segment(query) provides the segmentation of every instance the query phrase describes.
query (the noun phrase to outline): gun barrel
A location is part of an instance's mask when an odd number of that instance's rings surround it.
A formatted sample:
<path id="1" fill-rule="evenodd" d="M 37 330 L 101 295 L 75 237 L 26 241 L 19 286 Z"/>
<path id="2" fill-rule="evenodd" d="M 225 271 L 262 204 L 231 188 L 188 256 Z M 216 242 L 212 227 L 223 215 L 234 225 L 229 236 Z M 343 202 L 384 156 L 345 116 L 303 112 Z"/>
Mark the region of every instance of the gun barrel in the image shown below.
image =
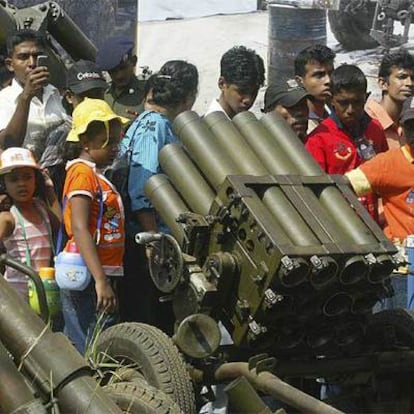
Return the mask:
<path id="1" fill-rule="evenodd" d="M 159 154 L 159 160 L 163 171 L 168 175 L 174 186 L 182 195 L 187 202 L 192 211 L 199 214 L 207 215 L 210 209 L 215 196 L 210 186 L 202 176 L 200 172 L 179 144 L 174 143 L 163 147 Z"/>
<path id="2" fill-rule="evenodd" d="M 164 221 L 180 244 L 184 241 L 184 233 L 181 225 L 177 222 L 177 218 L 183 213 L 189 211 L 188 207 L 174 188 L 166 175 L 162 174 L 157 174 L 149 178 L 145 184 L 144 190 L 154 207 L 160 214 Z"/>

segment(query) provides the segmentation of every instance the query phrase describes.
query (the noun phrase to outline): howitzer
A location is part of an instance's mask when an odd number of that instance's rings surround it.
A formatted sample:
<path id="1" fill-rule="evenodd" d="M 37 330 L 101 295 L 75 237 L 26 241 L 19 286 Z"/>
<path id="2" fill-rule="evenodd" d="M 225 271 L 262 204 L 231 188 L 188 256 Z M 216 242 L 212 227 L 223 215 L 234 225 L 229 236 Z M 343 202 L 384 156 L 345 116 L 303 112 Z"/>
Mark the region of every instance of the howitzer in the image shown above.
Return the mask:
<path id="1" fill-rule="evenodd" d="M 220 111 L 209 115 L 202 120 L 192 111 L 178 116 L 173 127 L 184 145 L 172 144 L 162 149 L 159 156 L 162 169 L 169 176 L 154 176 L 146 183 L 146 192 L 180 244 L 184 257 L 184 274 L 174 274 L 174 267 L 169 269 L 170 276 L 180 281 L 173 293 L 173 302 L 180 319 L 203 310 L 224 323 L 237 346 L 251 347 L 278 355 L 301 353 L 317 354 L 322 351 L 334 354 L 360 340 L 354 335 L 344 338 L 342 327 L 352 320 L 355 325 L 366 323 L 366 314 L 377 301 L 389 295 L 389 274 L 393 271 L 395 249 L 358 201 L 342 177 L 325 175 L 285 122 L 275 114 L 266 115 L 260 121 L 250 112 L 239 114 L 231 122 Z M 196 259 L 197 270 L 191 260 L 190 271 L 185 265 L 187 255 Z"/>
<path id="2" fill-rule="evenodd" d="M 61 412 L 73 413 L 77 412 L 101 414 L 122 412 L 92 377 L 92 371 L 85 361 L 63 334 L 53 332 L 29 307 L 6 281 L 0 276 L 0 407 L 6 413 L 27 413 L 31 412 L 42 413 L 48 413 L 46 406 L 54 404 L 60 408 Z M 0 261 L 19 270 L 32 275 L 33 271 L 3 255 Z M 42 313 L 46 317 L 44 292 L 39 291 Z"/>
<path id="3" fill-rule="evenodd" d="M 152 243 L 155 248 L 150 261 L 150 272 L 156 286 L 170 296 L 178 325 L 174 341 L 192 361 L 199 360 L 201 371 L 207 357 L 218 353 L 217 328 L 212 327 L 210 318 L 224 325 L 231 337 L 232 345 L 227 345 L 227 352 L 238 360 L 263 352 L 279 360 L 274 370 L 277 376 L 280 367 L 283 378 L 313 378 L 342 384 L 340 400 L 332 402 L 340 407 L 346 401 L 358 402 L 359 410 L 399 412 L 402 401 L 412 407 L 413 402 L 407 393 L 407 381 L 414 367 L 410 352 L 403 357 L 396 351 L 402 343 L 406 350 L 414 347 L 414 339 L 403 326 L 414 327 L 413 319 L 409 312 L 388 311 L 372 314 L 376 302 L 393 295 L 389 277 L 399 262 L 397 251 L 358 200 L 343 177 L 326 175 L 283 119 L 275 113 L 268 114 L 259 120 L 249 112 L 239 114 L 231 121 L 218 111 L 201 119 L 195 112 L 184 112 L 176 118 L 173 127 L 181 142 L 165 146 L 158 154 L 163 173 L 150 178 L 145 185 L 145 192 L 173 235 L 137 235 L 137 242 Z M 393 393 L 384 392 L 382 386 L 391 372 Z M 394 375 L 399 369 L 401 374 L 397 380 Z"/>

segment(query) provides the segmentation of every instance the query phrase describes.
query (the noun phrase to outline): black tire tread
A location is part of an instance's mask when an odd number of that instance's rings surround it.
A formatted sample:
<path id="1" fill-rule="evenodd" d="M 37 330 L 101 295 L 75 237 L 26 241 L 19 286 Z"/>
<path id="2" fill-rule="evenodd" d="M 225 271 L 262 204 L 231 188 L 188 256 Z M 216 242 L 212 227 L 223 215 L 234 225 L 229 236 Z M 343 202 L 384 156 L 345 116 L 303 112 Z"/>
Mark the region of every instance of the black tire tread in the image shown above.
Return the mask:
<path id="1" fill-rule="evenodd" d="M 181 410 L 186 414 L 196 414 L 194 393 L 191 381 L 184 362 L 178 350 L 169 337 L 160 330 L 152 326 L 141 323 L 130 322 L 116 325 L 104 331 L 98 340 L 97 347 L 98 352 L 103 352 L 116 357 L 117 340 L 128 344 L 128 349 L 135 350 L 136 359 L 143 358 L 147 365 L 151 366 L 152 373 L 144 373 L 145 378 L 149 384 L 159 389 L 169 396 L 179 405 Z M 134 360 L 134 355 L 131 353 L 131 359 Z"/>
<path id="2" fill-rule="evenodd" d="M 128 409 L 127 413 L 148 414 L 184 414 L 178 407 L 177 404 L 161 391 L 153 387 L 144 381 L 134 382 L 135 383 L 125 382 L 110 384 L 104 387 L 105 391 L 108 392 L 112 400 L 122 409 Z"/>

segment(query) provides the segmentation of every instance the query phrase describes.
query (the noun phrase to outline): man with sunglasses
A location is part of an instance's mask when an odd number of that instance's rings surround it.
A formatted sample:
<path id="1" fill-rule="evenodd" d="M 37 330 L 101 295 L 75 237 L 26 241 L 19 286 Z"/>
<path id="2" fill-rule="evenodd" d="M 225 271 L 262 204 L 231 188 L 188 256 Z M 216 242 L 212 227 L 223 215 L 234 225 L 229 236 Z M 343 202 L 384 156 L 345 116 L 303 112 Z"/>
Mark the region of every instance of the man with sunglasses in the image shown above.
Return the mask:
<path id="1" fill-rule="evenodd" d="M 111 107 L 118 115 L 126 117 L 133 120 L 143 111 L 143 102 L 145 80 L 138 78 L 135 74 L 135 69 L 137 62 L 137 56 L 133 53 L 134 43 L 126 37 L 113 37 L 107 39 L 98 50 L 96 61 L 99 68 L 104 71 L 107 71 L 112 81 L 105 93 L 105 99 Z"/>

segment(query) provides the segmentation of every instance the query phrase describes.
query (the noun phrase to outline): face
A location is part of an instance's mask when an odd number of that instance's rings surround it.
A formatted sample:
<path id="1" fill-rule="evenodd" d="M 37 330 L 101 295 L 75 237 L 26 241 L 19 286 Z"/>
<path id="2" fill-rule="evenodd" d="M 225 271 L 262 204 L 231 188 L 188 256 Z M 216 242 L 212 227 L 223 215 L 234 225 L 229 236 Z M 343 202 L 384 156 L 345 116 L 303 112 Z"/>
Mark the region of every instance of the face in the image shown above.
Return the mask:
<path id="1" fill-rule="evenodd" d="M 303 142 L 306 137 L 308 125 L 309 110 L 307 104 L 306 98 L 304 98 L 295 105 L 291 107 L 286 107 L 281 105 L 277 105 L 274 110 L 274 111 L 282 116 L 292 128 L 298 136 Z"/>
<path id="2" fill-rule="evenodd" d="M 306 64 L 305 67 L 305 75 L 302 77 L 298 77 L 298 79 L 303 85 L 307 92 L 313 96 L 317 100 L 323 102 L 329 101 L 331 97 L 330 86 L 330 77 L 333 70 L 333 62 L 322 64 L 318 62 L 314 61 Z"/>
<path id="3" fill-rule="evenodd" d="M 347 90 L 341 90 L 333 96 L 332 101 L 332 105 L 339 120 L 343 123 L 345 127 L 350 128 L 356 127 L 360 122 L 364 112 L 364 107 L 366 100 L 366 93 L 358 91 Z"/>
<path id="4" fill-rule="evenodd" d="M 242 88 L 234 84 L 229 84 L 220 77 L 219 83 L 219 87 L 222 93 L 221 92 L 220 102 L 228 115 L 232 118 L 232 117 L 241 112 L 249 110 L 253 104 L 257 96 L 259 88 L 258 86 L 250 87 L 246 87 Z"/>
<path id="5" fill-rule="evenodd" d="M 136 62 L 136 57 L 131 57 L 130 59 L 122 63 L 113 69 L 108 72 L 116 88 L 120 88 L 121 89 L 126 87 L 129 83 L 134 75 L 135 66 Z"/>
<path id="6" fill-rule="evenodd" d="M 5 61 L 8 69 L 13 72 L 16 79 L 20 84 L 24 85 L 28 75 L 32 70 L 36 68 L 36 60 L 38 56 L 44 54 L 43 49 L 36 42 L 30 41 L 25 41 L 15 46 L 14 50 L 11 57 L 7 58 Z"/>
<path id="7" fill-rule="evenodd" d="M 7 193 L 14 202 L 19 202 L 21 203 L 30 201 L 33 197 L 35 190 L 35 170 L 30 167 L 21 167 L 13 170 L 9 173 L 5 175 L 4 179 Z"/>
<path id="8" fill-rule="evenodd" d="M 379 80 L 379 84 L 383 92 L 385 92 L 392 100 L 402 102 L 408 97 L 412 95 L 414 90 L 414 72 L 410 69 L 406 69 L 395 67 L 392 67 L 391 72 L 388 79 L 380 78 Z"/>
<path id="9" fill-rule="evenodd" d="M 98 167 L 102 167 L 111 164 L 117 155 L 121 138 L 121 126 L 119 122 L 114 120 L 109 123 L 109 139 L 108 141 L 107 131 L 103 128 L 90 139 L 85 145 L 89 154 Z"/>

